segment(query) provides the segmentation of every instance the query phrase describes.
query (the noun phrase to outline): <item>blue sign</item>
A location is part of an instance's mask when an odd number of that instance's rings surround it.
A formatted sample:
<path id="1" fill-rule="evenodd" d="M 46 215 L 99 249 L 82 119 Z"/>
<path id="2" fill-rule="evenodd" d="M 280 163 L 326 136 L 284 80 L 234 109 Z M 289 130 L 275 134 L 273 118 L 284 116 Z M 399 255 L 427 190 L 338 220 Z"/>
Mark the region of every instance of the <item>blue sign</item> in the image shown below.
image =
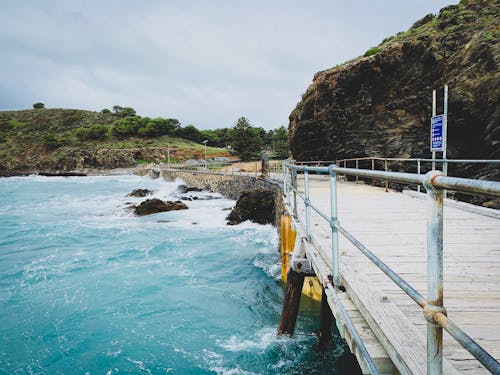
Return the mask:
<path id="1" fill-rule="evenodd" d="M 431 117 L 431 151 L 444 151 L 444 141 L 445 143 L 443 132 L 443 128 L 445 119 L 445 115 L 439 115 Z"/>

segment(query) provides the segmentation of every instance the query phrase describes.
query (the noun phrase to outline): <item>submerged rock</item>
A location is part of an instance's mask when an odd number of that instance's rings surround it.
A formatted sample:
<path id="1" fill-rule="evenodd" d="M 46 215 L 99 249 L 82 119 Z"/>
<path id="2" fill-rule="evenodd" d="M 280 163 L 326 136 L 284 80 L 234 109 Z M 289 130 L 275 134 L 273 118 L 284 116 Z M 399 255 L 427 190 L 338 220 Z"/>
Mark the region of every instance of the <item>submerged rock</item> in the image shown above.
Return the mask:
<path id="1" fill-rule="evenodd" d="M 273 192 L 265 190 L 255 190 L 253 191 L 249 191 L 242 193 L 235 206 L 226 218 L 228 221 L 228 225 L 235 225 L 247 220 L 261 224 L 274 224 L 275 212 L 275 205 Z"/>
<path id="2" fill-rule="evenodd" d="M 198 188 L 193 187 L 189 187 L 186 185 L 182 184 L 177 186 L 177 192 L 181 194 L 189 192 L 200 192 L 203 190 Z"/>
<path id="3" fill-rule="evenodd" d="M 134 189 L 133 191 L 126 195 L 126 196 L 131 197 L 145 197 L 145 196 L 153 194 L 153 191 L 146 189 Z"/>
<path id="4" fill-rule="evenodd" d="M 160 177 L 160 172 L 155 170 L 150 170 L 148 173 L 148 174 L 152 179 L 156 179 Z"/>
<path id="5" fill-rule="evenodd" d="M 148 199 L 142 202 L 134 208 L 134 213 L 139 216 L 149 215 L 156 213 L 169 211 L 174 210 L 179 210 L 188 209 L 188 207 L 183 203 L 179 201 L 163 201 L 159 199 L 153 198 L 155 199 Z"/>

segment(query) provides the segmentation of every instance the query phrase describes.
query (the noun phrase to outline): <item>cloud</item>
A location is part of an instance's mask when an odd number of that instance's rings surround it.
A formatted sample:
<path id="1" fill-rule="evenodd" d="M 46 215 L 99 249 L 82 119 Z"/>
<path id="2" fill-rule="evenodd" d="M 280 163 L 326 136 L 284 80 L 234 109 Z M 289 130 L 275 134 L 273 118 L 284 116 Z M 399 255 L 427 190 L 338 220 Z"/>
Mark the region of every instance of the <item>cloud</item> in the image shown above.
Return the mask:
<path id="1" fill-rule="evenodd" d="M 255 125 L 272 128 L 287 124 L 289 114 L 307 87 L 316 71 L 328 68 L 361 54 L 387 36 L 408 28 L 415 20 L 446 5 L 445 1 L 419 0 L 408 3 L 395 0 L 365 1 L 316 0 L 312 1 L 236 1 L 224 0 L 202 1 L 93 1 L 33 0 L 3 4 L 0 16 L 0 109 L 29 108 L 34 101 L 43 101 L 49 107 L 65 107 L 97 110 L 114 105 L 132 106 L 143 116 L 161 116 L 178 118 L 183 124 L 193 123 L 200 129 L 231 126 L 239 116 L 247 116 Z"/>

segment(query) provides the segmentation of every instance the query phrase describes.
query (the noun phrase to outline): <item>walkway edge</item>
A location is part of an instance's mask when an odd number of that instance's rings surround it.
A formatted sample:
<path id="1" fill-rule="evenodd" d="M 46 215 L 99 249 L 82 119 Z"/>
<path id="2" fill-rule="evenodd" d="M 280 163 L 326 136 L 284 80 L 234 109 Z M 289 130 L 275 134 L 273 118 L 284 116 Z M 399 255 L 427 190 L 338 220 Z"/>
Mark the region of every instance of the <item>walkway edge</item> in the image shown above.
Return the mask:
<path id="1" fill-rule="evenodd" d="M 500 210 L 478 206 L 468 203 L 454 200 L 450 199 L 444 199 L 444 205 L 455 208 L 481 215 L 495 218 L 500 220 Z M 426 199 L 426 195 L 427 194 L 411 190 L 403 190 L 402 193 L 418 199 Z"/>

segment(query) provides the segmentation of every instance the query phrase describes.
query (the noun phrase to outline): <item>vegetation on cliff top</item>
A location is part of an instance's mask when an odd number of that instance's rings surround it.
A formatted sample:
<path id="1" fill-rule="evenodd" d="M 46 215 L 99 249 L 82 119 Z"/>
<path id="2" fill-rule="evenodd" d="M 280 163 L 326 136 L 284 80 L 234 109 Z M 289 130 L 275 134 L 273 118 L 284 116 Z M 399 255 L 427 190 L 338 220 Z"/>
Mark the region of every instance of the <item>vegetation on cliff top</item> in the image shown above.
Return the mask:
<path id="1" fill-rule="evenodd" d="M 461 34 L 477 30 L 479 25 L 483 30 L 479 38 L 485 41 L 498 40 L 500 37 L 500 30 L 498 21 L 500 14 L 500 2 L 497 0 L 461 0 L 459 4 L 447 6 L 441 9 L 437 15 L 432 14 L 428 14 L 413 24 L 408 30 L 386 38 L 377 46 L 371 48 L 366 51 L 363 56 L 368 57 L 380 52 L 385 49 L 393 47 L 396 43 L 413 42 L 420 40 L 432 39 L 435 43 L 439 43 L 444 39 L 445 43 L 451 46 L 463 39 Z M 354 59 L 336 67 L 346 65 L 358 59 Z"/>

